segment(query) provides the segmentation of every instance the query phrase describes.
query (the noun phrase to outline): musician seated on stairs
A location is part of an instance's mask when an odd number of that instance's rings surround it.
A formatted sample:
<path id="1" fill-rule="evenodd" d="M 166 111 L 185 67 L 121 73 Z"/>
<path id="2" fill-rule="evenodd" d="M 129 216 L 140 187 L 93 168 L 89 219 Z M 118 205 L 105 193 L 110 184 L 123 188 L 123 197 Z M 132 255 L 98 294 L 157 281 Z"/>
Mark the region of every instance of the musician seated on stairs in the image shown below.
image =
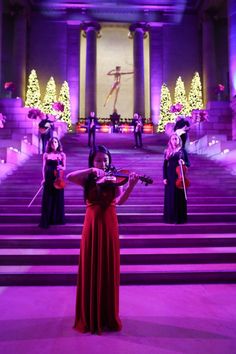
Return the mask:
<path id="1" fill-rule="evenodd" d="M 38 126 L 40 139 L 42 143 L 42 153 L 45 153 L 46 149 L 47 142 L 48 142 L 51 137 L 52 139 L 53 133 L 53 119 L 47 114 L 45 115 L 43 115 L 43 117 L 41 121 Z"/>

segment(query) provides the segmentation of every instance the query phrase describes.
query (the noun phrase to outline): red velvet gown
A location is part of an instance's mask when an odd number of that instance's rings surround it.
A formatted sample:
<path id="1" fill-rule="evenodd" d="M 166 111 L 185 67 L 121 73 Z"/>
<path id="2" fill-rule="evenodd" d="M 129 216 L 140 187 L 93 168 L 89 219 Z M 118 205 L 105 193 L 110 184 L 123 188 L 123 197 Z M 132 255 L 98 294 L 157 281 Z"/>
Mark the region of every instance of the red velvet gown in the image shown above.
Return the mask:
<path id="1" fill-rule="evenodd" d="M 115 190 L 113 186 L 99 186 L 93 185 L 89 190 L 86 203 L 87 204 L 84 224 L 82 234 L 80 254 L 78 284 L 77 289 L 75 328 L 81 332 L 101 333 L 104 329 L 117 331 L 121 330 L 121 322 L 119 316 L 119 293 L 120 271 L 120 257 L 118 227 L 115 202 L 114 200 Z"/>

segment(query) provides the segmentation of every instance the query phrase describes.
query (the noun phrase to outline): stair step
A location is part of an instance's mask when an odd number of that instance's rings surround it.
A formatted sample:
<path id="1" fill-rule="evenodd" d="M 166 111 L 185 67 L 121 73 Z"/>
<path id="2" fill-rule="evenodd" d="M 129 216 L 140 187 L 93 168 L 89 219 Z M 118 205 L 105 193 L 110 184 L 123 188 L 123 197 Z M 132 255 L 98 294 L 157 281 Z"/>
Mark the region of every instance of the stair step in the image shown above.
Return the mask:
<path id="1" fill-rule="evenodd" d="M 224 222 L 232 222 L 236 220 L 236 212 L 206 213 L 188 213 L 188 220 L 190 223 L 203 222 L 221 223 Z M 152 223 L 154 219 L 157 224 L 163 222 L 163 213 L 150 213 L 146 212 L 140 213 L 129 213 L 131 212 L 124 213 L 117 213 L 119 224 L 126 224 L 127 222 L 132 223 L 136 223 L 141 220 L 145 223 Z M 0 217 L 0 224 L 7 224 L 11 222 L 12 224 L 27 223 L 33 223 L 38 224 L 40 219 L 40 214 L 9 214 L 3 213 Z M 84 219 L 84 213 L 66 213 L 65 215 L 67 224 L 76 223 L 83 223 Z"/>
<path id="2" fill-rule="evenodd" d="M 165 248 L 157 249 L 154 248 L 150 249 L 146 248 L 142 249 L 121 249 L 120 256 L 121 264 L 168 264 L 191 263 L 236 263 L 236 247 L 227 247 L 223 248 L 212 247 L 210 248 L 176 248 L 163 249 Z M 45 249 L 37 250 L 12 249 L 8 250 L 5 249 L 0 251 L 0 265 L 21 265 L 54 264 L 63 265 L 78 264 L 78 260 L 79 250 L 67 250 L 69 249 L 61 250 L 49 250 Z"/>
<path id="3" fill-rule="evenodd" d="M 197 264 L 171 265 L 158 265 L 144 266 L 137 265 L 127 266 L 121 266 L 121 280 L 120 278 L 121 285 L 147 284 L 180 284 L 213 283 L 229 283 L 236 282 L 236 268 L 235 264 L 224 263 L 223 268 L 221 264 L 209 264 L 201 265 Z M 77 279 L 78 266 L 27 266 L 8 266 L 4 267 L 0 267 L 0 286 L 21 286 L 25 285 L 38 286 L 57 286 L 55 285 L 66 286 L 76 285 Z"/>

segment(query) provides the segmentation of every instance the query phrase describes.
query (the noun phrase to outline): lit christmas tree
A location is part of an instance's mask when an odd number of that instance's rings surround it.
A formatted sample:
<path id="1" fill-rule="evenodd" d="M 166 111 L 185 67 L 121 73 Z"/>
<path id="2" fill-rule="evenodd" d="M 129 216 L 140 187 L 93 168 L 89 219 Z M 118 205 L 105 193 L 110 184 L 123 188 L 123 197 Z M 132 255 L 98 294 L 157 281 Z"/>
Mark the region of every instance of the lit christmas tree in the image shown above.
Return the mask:
<path id="1" fill-rule="evenodd" d="M 64 106 L 64 110 L 61 114 L 61 120 L 66 122 L 68 125 L 69 130 L 71 130 L 72 125 L 71 120 L 70 101 L 69 85 L 68 84 L 65 80 L 64 83 L 62 85 L 59 95 L 59 102 L 61 102 Z"/>
<path id="2" fill-rule="evenodd" d="M 182 109 L 179 113 L 179 115 L 183 115 L 185 116 L 189 115 L 190 109 L 189 111 L 189 106 L 186 95 L 184 84 L 181 77 L 179 76 L 176 82 L 175 91 L 175 103 L 179 103 L 182 104 L 183 108 Z"/>
<path id="3" fill-rule="evenodd" d="M 158 124 L 158 128 L 157 131 L 159 132 L 163 132 L 165 129 L 165 125 L 170 122 L 173 122 L 173 116 L 170 111 L 170 107 L 172 103 L 171 100 L 171 98 L 169 90 L 166 84 L 163 84 L 161 90 L 160 110 L 160 120 Z"/>
<path id="4" fill-rule="evenodd" d="M 190 112 L 193 110 L 199 110 L 203 109 L 202 91 L 202 87 L 200 77 L 198 73 L 199 72 L 196 72 L 192 80 L 189 95 L 189 106 Z"/>
<path id="5" fill-rule="evenodd" d="M 56 85 L 53 77 L 51 77 L 48 82 L 46 88 L 46 90 L 43 102 L 42 109 L 45 113 L 52 114 L 56 114 L 55 110 L 53 110 L 52 105 L 56 100 Z"/>
<path id="6" fill-rule="evenodd" d="M 27 88 L 25 106 L 28 107 L 36 108 L 40 109 L 41 107 L 41 97 L 39 84 L 37 76 L 36 71 L 33 69 L 30 74 L 29 77 Z"/>

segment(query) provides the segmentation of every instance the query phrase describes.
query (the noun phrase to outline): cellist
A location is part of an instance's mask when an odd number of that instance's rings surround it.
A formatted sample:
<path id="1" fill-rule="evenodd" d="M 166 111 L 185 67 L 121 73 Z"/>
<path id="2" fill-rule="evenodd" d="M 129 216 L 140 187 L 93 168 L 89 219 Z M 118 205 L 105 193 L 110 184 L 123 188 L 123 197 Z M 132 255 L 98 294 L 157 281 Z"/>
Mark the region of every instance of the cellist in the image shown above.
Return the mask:
<path id="1" fill-rule="evenodd" d="M 187 222 L 187 200 L 184 189 L 176 187 L 176 183 L 178 176 L 176 169 L 180 164 L 189 167 L 190 165 L 187 152 L 182 146 L 182 142 L 180 137 L 175 133 L 170 136 L 167 147 L 164 153 L 163 176 L 163 182 L 165 186 L 164 197 L 164 222 L 168 223 L 179 224 Z"/>
<path id="2" fill-rule="evenodd" d="M 43 155 L 43 167 L 42 169 L 43 179 L 41 183 L 43 186 L 43 191 L 41 213 L 40 227 L 47 228 L 51 225 L 58 224 L 65 224 L 64 201 L 64 192 L 63 183 L 58 184 L 63 188 L 59 188 L 54 182 L 58 179 L 58 175 L 60 172 L 60 179 L 62 178 L 62 174 L 66 167 L 66 156 L 63 151 L 61 143 L 57 137 L 54 137 L 49 140 L 47 144 L 46 151 Z"/>

